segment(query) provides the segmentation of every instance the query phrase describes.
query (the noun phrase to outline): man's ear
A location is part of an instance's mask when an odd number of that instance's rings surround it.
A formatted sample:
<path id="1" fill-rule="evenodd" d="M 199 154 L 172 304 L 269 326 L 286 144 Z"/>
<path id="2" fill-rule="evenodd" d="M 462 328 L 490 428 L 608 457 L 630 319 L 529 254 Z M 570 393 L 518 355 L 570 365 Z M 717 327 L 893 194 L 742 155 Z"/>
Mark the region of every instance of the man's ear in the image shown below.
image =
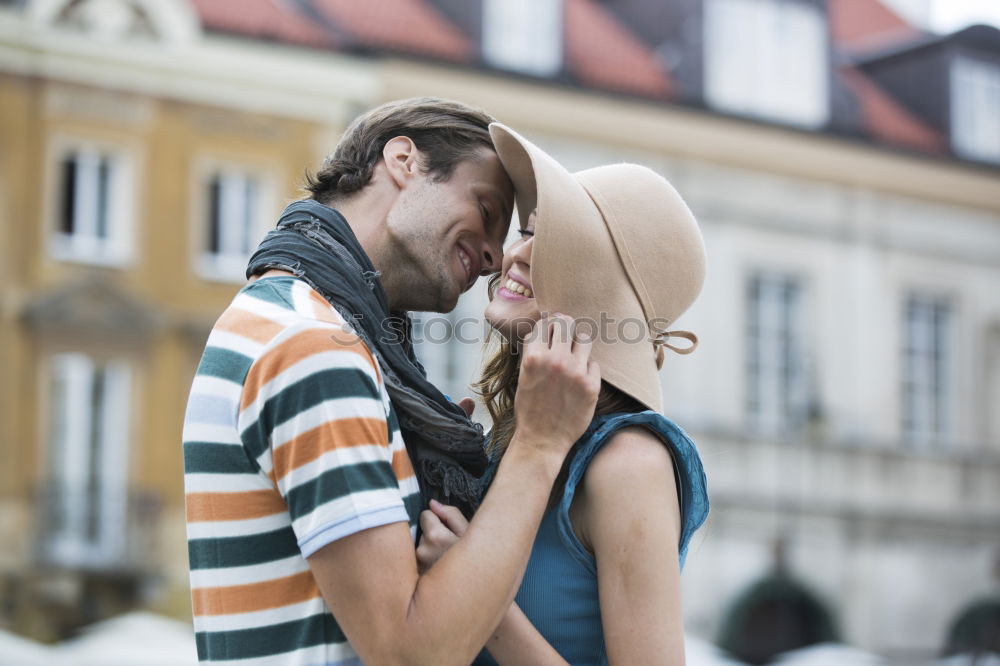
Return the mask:
<path id="1" fill-rule="evenodd" d="M 409 137 L 399 136 L 389 140 L 383 150 L 383 160 L 390 178 L 400 190 L 405 187 L 414 176 L 419 174 L 420 167 L 419 152 L 414 142 Z"/>

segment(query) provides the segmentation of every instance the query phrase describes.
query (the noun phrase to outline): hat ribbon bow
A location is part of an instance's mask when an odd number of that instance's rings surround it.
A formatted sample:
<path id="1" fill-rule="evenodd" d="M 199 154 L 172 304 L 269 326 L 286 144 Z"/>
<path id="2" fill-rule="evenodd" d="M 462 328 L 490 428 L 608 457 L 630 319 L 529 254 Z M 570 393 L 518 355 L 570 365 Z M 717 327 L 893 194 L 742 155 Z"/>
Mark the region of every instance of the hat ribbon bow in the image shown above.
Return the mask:
<path id="1" fill-rule="evenodd" d="M 660 369 L 664 361 L 665 354 L 664 349 L 669 349 L 676 353 L 684 355 L 689 354 L 697 348 L 698 344 L 698 337 L 692 332 L 679 330 L 673 331 L 668 331 L 658 330 L 651 327 L 651 337 L 656 355 L 657 368 Z M 682 338 L 688 340 L 691 344 L 685 347 L 678 347 L 670 344 L 666 341 L 671 337 L 678 338 Z"/>

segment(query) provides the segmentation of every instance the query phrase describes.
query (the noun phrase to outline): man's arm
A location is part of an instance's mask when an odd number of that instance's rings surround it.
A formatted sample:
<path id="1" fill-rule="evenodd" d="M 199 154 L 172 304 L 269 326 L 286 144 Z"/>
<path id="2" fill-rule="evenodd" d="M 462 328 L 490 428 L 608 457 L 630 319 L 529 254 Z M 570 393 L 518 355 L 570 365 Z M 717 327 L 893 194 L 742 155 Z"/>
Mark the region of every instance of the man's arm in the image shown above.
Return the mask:
<path id="1" fill-rule="evenodd" d="M 488 494 L 460 543 L 456 544 L 428 571 L 420 575 L 408 527 L 402 522 L 364 530 L 326 545 L 307 559 L 324 598 L 353 647 L 365 663 L 467 664 L 475 657 L 510 606 L 520 582 L 551 487 L 568 450 L 585 429 L 593 413 L 600 382 L 597 366 L 589 360 L 590 344 L 565 335 L 553 335 L 553 327 L 572 325 L 568 317 L 544 318 L 523 348 L 521 371 L 516 399 L 517 429 Z"/>

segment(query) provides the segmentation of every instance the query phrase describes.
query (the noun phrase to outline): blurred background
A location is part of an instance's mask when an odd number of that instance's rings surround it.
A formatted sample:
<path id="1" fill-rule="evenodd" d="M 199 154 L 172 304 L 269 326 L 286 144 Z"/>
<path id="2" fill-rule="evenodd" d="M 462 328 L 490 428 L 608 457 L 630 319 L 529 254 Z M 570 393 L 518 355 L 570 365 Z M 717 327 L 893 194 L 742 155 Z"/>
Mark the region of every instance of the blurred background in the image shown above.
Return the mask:
<path id="1" fill-rule="evenodd" d="M 698 442 L 710 482 L 713 512 L 692 545 L 683 578 L 689 664 L 1000 664 L 1000 29 L 1000 2 L 990 0 L 0 0 L 0 664 L 193 664 L 191 633 L 180 440 L 187 391 L 212 322 L 240 287 L 246 256 L 356 114 L 391 99 L 434 94 L 478 105 L 538 143 L 572 170 L 623 160 L 650 165 L 679 188 L 701 223 L 710 258 L 705 292 L 679 324 L 702 338 L 697 354 L 668 359 L 663 371 L 666 412 Z M 486 292 L 482 281 L 450 316 L 420 316 L 421 354 L 431 376 L 449 395 L 468 395 L 483 350 L 470 328 L 457 340 L 453 325 L 480 319 Z"/>

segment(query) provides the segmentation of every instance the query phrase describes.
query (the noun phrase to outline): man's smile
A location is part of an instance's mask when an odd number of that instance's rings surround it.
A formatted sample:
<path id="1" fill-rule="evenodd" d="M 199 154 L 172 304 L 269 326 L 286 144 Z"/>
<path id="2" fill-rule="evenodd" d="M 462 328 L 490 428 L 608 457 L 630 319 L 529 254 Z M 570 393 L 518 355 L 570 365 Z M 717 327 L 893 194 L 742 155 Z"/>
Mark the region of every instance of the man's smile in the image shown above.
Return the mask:
<path id="1" fill-rule="evenodd" d="M 465 242 L 457 242 L 457 252 L 466 275 L 466 279 L 462 291 L 466 291 L 472 287 L 479 275 L 481 271 L 480 263 L 475 254 L 471 250 Z"/>

